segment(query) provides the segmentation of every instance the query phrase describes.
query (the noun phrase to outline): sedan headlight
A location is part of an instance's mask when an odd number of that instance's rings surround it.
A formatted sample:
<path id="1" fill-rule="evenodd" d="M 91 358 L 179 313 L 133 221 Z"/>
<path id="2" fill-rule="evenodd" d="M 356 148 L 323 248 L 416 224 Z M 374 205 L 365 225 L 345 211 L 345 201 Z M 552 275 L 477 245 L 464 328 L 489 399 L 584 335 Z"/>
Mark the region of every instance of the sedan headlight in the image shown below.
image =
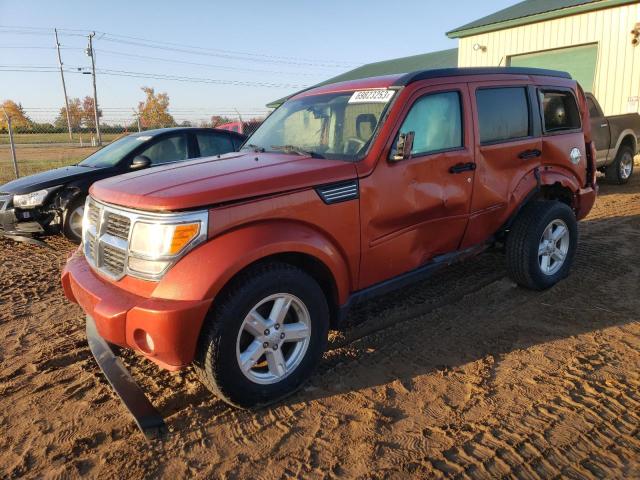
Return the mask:
<path id="1" fill-rule="evenodd" d="M 36 207 L 42 205 L 45 199 L 49 193 L 48 189 L 41 190 L 25 194 L 14 195 L 13 199 L 13 203 L 14 207 L 21 208 L 31 208 Z"/>

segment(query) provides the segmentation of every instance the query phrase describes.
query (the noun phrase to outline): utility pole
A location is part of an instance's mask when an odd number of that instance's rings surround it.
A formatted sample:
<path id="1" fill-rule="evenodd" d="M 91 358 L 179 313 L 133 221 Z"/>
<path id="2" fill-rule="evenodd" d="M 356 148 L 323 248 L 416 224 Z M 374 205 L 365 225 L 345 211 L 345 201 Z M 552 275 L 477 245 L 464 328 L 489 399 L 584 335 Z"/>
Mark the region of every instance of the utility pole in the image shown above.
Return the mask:
<path id="1" fill-rule="evenodd" d="M 14 168 L 14 171 L 16 179 L 19 178 L 19 173 L 16 156 L 15 145 L 13 137 L 12 126 L 11 118 L 7 111 L 3 107 L 3 111 L 6 118 L 9 137 L 10 146 L 12 155 L 12 159 Z"/>
<path id="2" fill-rule="evenodd" d="M 99 114 L 96 83 L 95 64 L 95 55 L 92 44 L 92 40 L 95 35 L 95 32 L 88 35 L 89 41 L 89 45 L 87 49 L 87 55 L 91 56 L 92 68 L 93 89 L 94 97 L 94 109 L 95 123 L 97 139 L 98 146 L 102 145 L 100 129 L 99 120 Z"/>
<path id="3" fill-rule="evenodd" d="M 65 102 L 67 123 L 68 125 L 69 140 L 72 142 L 72 129 L 70 119 L 69 105 L 68 100 L 63 70 L 63 64 L 61 59 L 60 46 L 58 38 L 57 29 L 54 29 L 55 35 L 56 45 L 60 71 Z"/>

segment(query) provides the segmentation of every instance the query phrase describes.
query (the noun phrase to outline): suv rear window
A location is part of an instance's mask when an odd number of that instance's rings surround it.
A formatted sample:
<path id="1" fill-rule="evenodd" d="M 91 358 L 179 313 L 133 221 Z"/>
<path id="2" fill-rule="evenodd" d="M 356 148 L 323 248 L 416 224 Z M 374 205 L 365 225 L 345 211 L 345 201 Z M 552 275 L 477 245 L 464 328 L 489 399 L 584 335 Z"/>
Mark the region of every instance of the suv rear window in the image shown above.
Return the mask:
<path id="1" fill-rule="evenodd" d="M 553 132 L 565 130 L 572 130 L 581 128 L 580 116 L 577 104 L 573 94 L 566 91 L 540 91 L 540 101 L 542 106 L 544 122 L 544 128 L 546 132 Z"/>
<path id="2" fill-rule="evenodd" d="M 526 87 L 507 87 L 505 88 L 494 88 L 477 90 L 476 95 L 480 136 L 480 140 L 482 144 L 502 142 L 529 136 L 529 110 Z"/>

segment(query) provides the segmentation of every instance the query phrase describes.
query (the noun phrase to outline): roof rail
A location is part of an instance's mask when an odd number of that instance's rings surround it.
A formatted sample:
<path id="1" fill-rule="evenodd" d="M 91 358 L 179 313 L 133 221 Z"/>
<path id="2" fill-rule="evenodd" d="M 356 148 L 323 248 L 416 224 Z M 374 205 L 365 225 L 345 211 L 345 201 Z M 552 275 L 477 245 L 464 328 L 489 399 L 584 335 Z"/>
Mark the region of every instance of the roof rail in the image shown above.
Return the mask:
<path id="1" fill-rule="evenodd" d="M 515 67 L 466 67 L 464 68 L 457 68 L 435 69 L 425 70 L 408 73 L 399 78 L 394 84 L 394 86 L 405 86 L 416 81 L 442 77 L 455 76 L 488 75 L 493 74 L 522 75 L 548 76 L 569 79 L 573 79 L 568 72 L 535 68 Z"/>

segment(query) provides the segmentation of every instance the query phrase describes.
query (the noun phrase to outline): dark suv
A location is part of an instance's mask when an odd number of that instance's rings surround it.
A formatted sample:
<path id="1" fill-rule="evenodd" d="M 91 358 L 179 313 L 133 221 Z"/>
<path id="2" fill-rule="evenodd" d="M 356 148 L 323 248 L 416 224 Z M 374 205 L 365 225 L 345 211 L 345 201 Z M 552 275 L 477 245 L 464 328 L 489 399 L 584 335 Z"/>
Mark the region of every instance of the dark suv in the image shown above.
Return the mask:
<path id="1" fill-rule="evenodd" d="M 105 146 L 78 164 L 39 173 L 12 181 L 0 187 L 0 234 L 19 240 L 29 240 L 42 235 L 61 233 L 76 243 L 80 243 L 85 199 L 92 184 L 96 181 L 144 168 L 184 161 L 189 159 L 219 155 L 237 150 L 245 140 L 244 135 L 229 131 L 207 128 L 189 128 L 181 127 L 151 130 L 125 136 Z"/>

